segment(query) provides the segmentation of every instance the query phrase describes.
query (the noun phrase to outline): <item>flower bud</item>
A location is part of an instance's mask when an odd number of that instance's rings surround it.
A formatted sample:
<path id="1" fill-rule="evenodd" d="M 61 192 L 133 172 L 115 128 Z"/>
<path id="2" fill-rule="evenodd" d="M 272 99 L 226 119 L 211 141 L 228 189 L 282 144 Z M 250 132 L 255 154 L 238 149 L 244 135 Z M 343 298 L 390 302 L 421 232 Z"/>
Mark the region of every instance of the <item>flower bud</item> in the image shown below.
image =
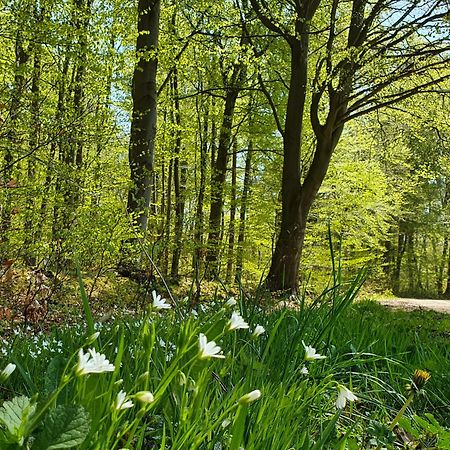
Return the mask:
<path id="1" fill-rule="evenodd" d="M 100 334 L 100 332 L 98 331 L 94 333 L 87 338 L 86 345 L 90 345 L 91 344 L 97 340 Z"/>
<path id="2" fill-rule="evenodd" d="M 16 369 L 16 365 L 15 364 L 9 363 L 0 373 L 0 382 L 3 382 L 7 380 L 14 371 Z"/>
<path id="3" fill-rule="evenodd" d="M 257 337 L 265 333 L 265 328 L 262 326 L 261 325 L 257 325 L 255 328 L 255 329 L 252 334 L 253 337 Z"/>
<path id="4" fill-rule="evenodd" d="M 259 390 L 254 390 L 249 393 L 244 395 L 239 399 L 238 403 L 242 405 L 244 405 L 252 403 L 257 400 L 261 397 L 261 391 Z"/>
<path id="5" fill-rule="evenodd" d="M 141 391 L 137 393 L 134 396 L 135 399 L 142 403 L 150 403 L 154 402 L 154 397 L 152 393 L 148 391 Z"/>

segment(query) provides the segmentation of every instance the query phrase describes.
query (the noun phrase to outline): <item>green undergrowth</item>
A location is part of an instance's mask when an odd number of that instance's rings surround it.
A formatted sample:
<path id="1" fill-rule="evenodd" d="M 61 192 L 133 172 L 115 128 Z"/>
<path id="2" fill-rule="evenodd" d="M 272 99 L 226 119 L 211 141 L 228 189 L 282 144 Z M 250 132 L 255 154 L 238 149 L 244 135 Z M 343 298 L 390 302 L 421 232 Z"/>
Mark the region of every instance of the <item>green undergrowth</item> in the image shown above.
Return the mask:
<path id="1" fill-rule="evenodd" d="M 86 325 L 54 328 L 51 332 L 26 336 L 19 330 L 1 343 L 0 370 L 9 363 L 17 365 L 14 373 L 0 383 L 0 394 L 4 402 L 0 410 L 0 448 L 10 450 L 20 448 L 35 450 L 65 448 L 96 449 L 211 449 L 250 450 L 401 448 L 447 448 L 450 395 L 450 350 L 446 342 L 450 328 L 450 318 L 430 313 L 409 313 L 389 311 L 372 302 L 352 304 L 362 281 L 361 276 L 351 283 L 329 289 L 312 304 L 297 300 L 293 307 L 266 312 L 244 297 L 229 302 L 221 301 L 209 302 L 210 306 L 190 310 L 188 299 L 167 310 L 160 298 L 138 317 L 124 317 L 111 323 L 98 323 L 92 318 L 86 296 L 82 294 Z M 432 377 L 425 386 L 411 380 L 415 369 L 425 369 Z M 404 405 L 405 413 L 393 420 Z M 92 373 L 96 361 L 98 373 Z"/>

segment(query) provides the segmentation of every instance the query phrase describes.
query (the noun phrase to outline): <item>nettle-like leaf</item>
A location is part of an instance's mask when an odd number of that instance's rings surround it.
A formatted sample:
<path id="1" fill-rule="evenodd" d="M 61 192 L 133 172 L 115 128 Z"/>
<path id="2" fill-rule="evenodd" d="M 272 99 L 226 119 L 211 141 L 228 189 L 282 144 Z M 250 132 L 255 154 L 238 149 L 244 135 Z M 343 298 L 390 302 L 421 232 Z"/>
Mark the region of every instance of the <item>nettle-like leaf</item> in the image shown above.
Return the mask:
<path id="1" fill-rule="evenodd" d="M 26 396 L 18 396 L 9 401 L 5 401 L 0 409 L 0 424 L 6 427 L 6 429 L 2 437 L 6 442 L 15 442 L 21 445 L 25 439 L 24 432 L 28 419 L 32 416 L 35 411 L 36 407 L 35 403 Z"/>
<path id="2" fill-rule="evenodd" d="M 90 425 L 89 415 L 82 406 L 74 405 L 59 405 L 48 414 L 42 425 L 43 431 L 37 436 L 32 448 L 34 450 L 50 450 L 70 448 L 79 445 L 83 443 L 89 431 Z"/>

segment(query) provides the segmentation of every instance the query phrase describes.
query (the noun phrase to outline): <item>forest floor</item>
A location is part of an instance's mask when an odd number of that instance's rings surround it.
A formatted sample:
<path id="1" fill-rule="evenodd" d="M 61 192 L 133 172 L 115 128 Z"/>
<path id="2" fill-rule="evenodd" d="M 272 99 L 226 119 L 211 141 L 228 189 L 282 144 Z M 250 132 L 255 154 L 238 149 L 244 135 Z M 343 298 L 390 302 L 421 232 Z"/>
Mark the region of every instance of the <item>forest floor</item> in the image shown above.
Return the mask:
<path id="1" fill-rule="evenodd" d="M 379 300 L 381 304 L 390 308 L 399 309 L 407 311 L 418 310 L 427 310 L 434 311 L 440 313 L 445 313 L 450 314 L 450 300 L 417 299 L 413 298 L 388 298 Z"/>

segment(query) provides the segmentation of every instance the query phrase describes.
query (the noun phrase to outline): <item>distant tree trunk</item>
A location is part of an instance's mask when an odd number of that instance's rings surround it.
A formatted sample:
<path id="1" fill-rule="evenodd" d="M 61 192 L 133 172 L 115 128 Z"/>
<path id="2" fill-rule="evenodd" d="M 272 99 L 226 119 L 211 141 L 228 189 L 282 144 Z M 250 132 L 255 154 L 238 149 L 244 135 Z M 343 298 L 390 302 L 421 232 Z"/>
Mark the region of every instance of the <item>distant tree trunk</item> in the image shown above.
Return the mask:
<path id="1" fill-rule="evenodd" d="M 244 246 L 246 222 L 247 218 L 246 216 L 248 200 L 251 188 L 251 176 L 252 164 L 253 146 L 253 142 L 250 138 L 248 145 L 248 148 L 246 156 L 245 169 L 243 185 L 240 204 L 239 225 L 238 240 L 236 262 L 236 280 L 240 282 L 243 269 L 243 260 Z"/>
<path id="2" fill-rule="evenodd" d="M 29 143 L 31 153 L 36 150 L 40 141 L 41 124 L 40 119 L 40 88 L 41 66 L 41 47 L 39 43 L 35 43 L 34 47 L 33 64 L 31 91 L 31 103 L 30 107 L 31 117 L 31 127 Z M 28 264 L 33 266 L 36 264 L 35 251 L 31 248 L 34 243 L 34 235 L 35 229 L 33 226 L 35 215 L 35 209 L 34 207 L 36 199 L 35 174 L 36 166 L 34 156 L 29 156 L 27 163 L 27 168 L 28 182 L 30 186 L 27 200 L 26 217 L 24 225 L 25 234 L 24 247 L 27 257 Z M 36 13 L 38 23 L 43 21 L 38 19 L 43 16 L 41 12 L 38 17 Z"/>
<path id="3" fill-rule="evenodd" d="M 444 291 L 443 281 L 445 264 L 447 261 L 448 257 L 449 241 L 448 236 L 446 233 L 443 240 L 443 242 L 441 260 L 439 264 L 436 282 L 437 284 L 437 295 L 442 298 Z"/>
<path id="4" fill-rule="evenodd" d="M 174 229 L 175 243 L 172 256 L 171 277 L 177 279 L 179 275 L 179 264 L 182 246 L 182 237 L 184 217 L 184 195 L 187 176 L 187 166 L 185 162 L 180 169 L 181 135 L 181 119 L 178 86 L 178 73 L 176 67 L 173 72 L 173 84 L 174 106 L 174 123 L 176 131 L 175 147 L 174 170 L 173 176 L 174 180 L 175 204 L 175 220 Z"/>
<path id="5" fill-rule="evenodd" d="M 403 256 L 406 250 L 407 236 L 404 230 L 403 222 L 400 222 L 399 227 L 397 241 L 397 249 L 395 261 L 395 265 L 392 274 L 392 287 L 393 293 L 398 295 L 400 292 L 400 279 L 402 263 Z"/>
<path id="6" fill-rule="evenodd" d="M 59 131 L 59 135 L 57 139 L 58 159 L 61 167 L 66 159 L 67 140 L 66 117 L 66 85 L 70 62 L 69 56 L 66 52 L 62 66 L 60 76 L 58 82 L 58 100 L 55 121 Z M 63 228 L 62 223 L 66 220 L 62 220 L 61 214 L 64 192 L 69 188 L 64 186 L 67 182 L 61 174 L 61 169 L 56 177 L 55 188 L 55 197 L 53 209 L 52 234 L 52 241 L 54 245 L 59 245 Z M 46 203 L 46 199 L 43 199 L 43 203 Z M 43 209 L 41 205 L 41 213 Z M 48 177 L 50 175 L 48 170 Z"/>
<path id="7" fill-rule="evenodd" d="M 19 149 L 20 145 L 18 138 L 18 120 L 23 99 L 22 99 L 26 84 L 25 68 L 29 58 L 29 53 L 25 50 L 22 30 L 18 29 L 15 40 L 15 70 L 9 110 L 9 118 L 8 129 L 6 138 L 8 143 L 5 147 L 4 160 L 3 177 L 5 184 L 12 180 L 13 174 L 13 161 L 15 152 Z M 6 189 L 5 201 L 1 208 L 1 216 L 0 233 L 3 243 L 8 243 L 8 236 L 7 232 L 10 228 L 11 224 L 11 211 L 12 207 L 10 189 Z"/>
<path id="8" fill-rule="evenodd" d="M 164 230 L 165 239 L 164 246 L 163 256 L 162 261 L 162 270 L 164 274 L 168 274 L 169 256 L 169 247 L 171 226 L 172 200 L 172 183 L 173 161 L 171 157 L 168 170 L 168 176 L 166 196 L 166 214 Z"/>
<path id="9" fill-rule="evenodd" d="M 232 276 L 234 257 L 235 231 L 236 201 L 237 165 L 237 140 L 235 139 L 234 141 L 232 159 L 232 169 L 231 173 L 232 177 L 231 182 L 230 209 L 229 225 L 228 234 L 228 252 L 227 259 L 226 282 L 230 284 L 232 280 Z"/>
<path id="10" fill-rule="evenodd" d="M 447 280 L 446 287 L 444 294 L 444 298 L 449 299 L 450 299 L 450 257 L 447 257 L 447 272 L 446 276 Z"/>
<path id="11" fill-rule="evenodd" d="M 134 223 L 139 227 L 142 232 L 147 229 L 148 221 L 148 210 L 151 197 L 151 177 L 153 169 L 157 116 L 157 89 L 156 80 L 158 59 L 157 54 L 160 12 L 160 0 L 138 0 L 138 35 L 136 45 L 136 51 L 138 62 L 134 70 L 132 90 L 133 106 L 129 150 L 129 161 L 132 185 L 129 190 L 128 195 L 127 212 L 133 216 Z"/>
<path id="12" fill-rule="evenodd" d="M 415 235 L 413 231 L 412 231 L 407 234 L 407 241 L 408 281 L 408 289 L 410 294 L 423 293 L 423 287 L 421 274 L 417 257 L 416 250 L 415 240 Z"/>
<path id="13" fill-rule="evenodd" d="M 199 188 L 196 209 L 196 219 L 194 237 L 195 247 L 193 261 L 193 267 L 196 272 L 196 277 L 198 280 L 198 272 L 203 259 L 203 251 L 204 216 L 203 207 L 205 198 L 206 182 L 207 160 L 208 138 L 208 123 L 209 109 L 206 105 L 203 120 L 203 127 L 200 132 L 200 175 Z"/>
<path id="14" fill-rule="evenodd" d="M 83 148 L 84 150 L 85 109 L 84 100 L 85 94 L 84 90 L 88 41 L 87 34 L 91 12 L 91 0 L 75 0 L 75 6 L 73 14 L 73 18 L 77 40 L 75 44 L 76 53 L 74 58 L 73 77 L 73 109 L 75 121 L 75 126 L 70 130 L 71 136 L 71 145 L 68 145 L 64 152 L 64 161 L 66 165 L 66 176 L 69 182 L 64 183 L 65 187 L 63 192 L 64 202 L 63 227 L 69 228 L 74 218 L 74 215 L 79 202 L 82 180 Z"/>
<path id="15" fill-rule="evenodd" d="M 208 250 L 206 259 L 209 278 L 213 278 L 218 275 L 218 264 L 221 230 L 221 223 L 223 207 L 224 184 L 225 184 L 228 157 L 231 141 L 234 110 L 240 89 L 240 83 L 242 80 L 243 70 L 243 66 L 239 64 L 234 66 L 229 85 L 226 90 L 225 102 L 223 118 L 220 130 L 217 157 L 214 163 L 211 179 L 211 203 L 209 221 Z"/>

